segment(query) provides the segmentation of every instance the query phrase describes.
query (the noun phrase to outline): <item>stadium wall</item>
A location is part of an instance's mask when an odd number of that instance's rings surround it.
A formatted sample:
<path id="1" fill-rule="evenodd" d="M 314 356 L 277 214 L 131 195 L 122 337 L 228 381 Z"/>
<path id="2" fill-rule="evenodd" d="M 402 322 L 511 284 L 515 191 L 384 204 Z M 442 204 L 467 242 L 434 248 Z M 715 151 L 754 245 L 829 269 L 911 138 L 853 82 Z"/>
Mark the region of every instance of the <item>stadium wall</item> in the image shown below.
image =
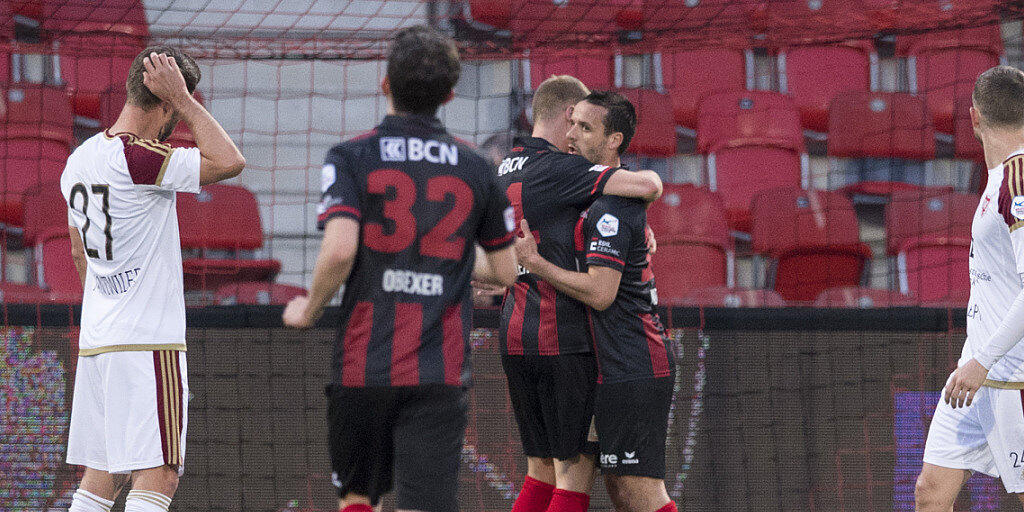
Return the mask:
<path id="1" fill-rule="evenodd" d="M 913 510 L 913 483 L 919 469 L 927 426 L 940 388 L 957 359 L 964 335 L 961 311 L 913 308 L 862 310 L 778 309 L 676 309 L 664 311 L 679 361 L 668 441 L 667 487 L 682 510 L 715 512 L 795 510 L 846 511 Z M 335 507 L 327 459 L 324 392 L 334 331 L 329 321 L 305 333 L 279 328 L 280 308 L 239 306 L 190 309 L 188 366 L 190 392 L 186 471 L 172 510 L 277 511 L 330 511 Z M 0 311 L 5 319 L 0 356 L 0 512 L 66 508 L 78 476 L 63 460 L 77 345 L 77 311 L 66 307 L 5 305 Z M 508 511 L 525 472 L 500 364 L 494 311 L 480 311 L 472 337 L 474 374 L 460 494 L 464 511 Z M 960 503 L 973 504 L 971 510 L 1016 510 L 996 480 L 977 476 L 965 489 Z M 592 510 L 612 510 L 603 489 L 597 489 Z"/>

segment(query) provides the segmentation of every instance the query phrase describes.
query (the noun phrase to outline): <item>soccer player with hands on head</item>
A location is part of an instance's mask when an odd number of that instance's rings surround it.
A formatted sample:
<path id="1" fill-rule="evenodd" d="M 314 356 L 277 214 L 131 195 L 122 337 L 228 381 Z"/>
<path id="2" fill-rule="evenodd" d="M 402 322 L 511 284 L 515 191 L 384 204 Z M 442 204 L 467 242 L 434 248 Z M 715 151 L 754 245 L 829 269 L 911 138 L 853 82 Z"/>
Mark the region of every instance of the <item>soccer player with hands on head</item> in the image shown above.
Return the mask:
<path id="1" fill-rule="evenodd" d="M 202 74 L 192 58 L 174 47 L 148 47 L 133 60 L 126 83 L 127 101 L 114 125 L 83 142 L 70 156 L 59 183 L 67 202 L 72 255 L 84 287 L 78 359 L 68 440 L 67 463 L 86 467 L 80 486 L 73 496 L 70 512 L 108 512 L 122 488 L 130 483 L 125 512 L 167 512 L 184 468 L 188 400 L 182 260 L 176 208 L 176 192 L 199 193 L 200 186 L 237 176 L 246 164 L 243 156 L 214 118 L 192 96 Z M 163 143 L 181 119 L 192 129 L 198 148 L 175 148 Z"/>

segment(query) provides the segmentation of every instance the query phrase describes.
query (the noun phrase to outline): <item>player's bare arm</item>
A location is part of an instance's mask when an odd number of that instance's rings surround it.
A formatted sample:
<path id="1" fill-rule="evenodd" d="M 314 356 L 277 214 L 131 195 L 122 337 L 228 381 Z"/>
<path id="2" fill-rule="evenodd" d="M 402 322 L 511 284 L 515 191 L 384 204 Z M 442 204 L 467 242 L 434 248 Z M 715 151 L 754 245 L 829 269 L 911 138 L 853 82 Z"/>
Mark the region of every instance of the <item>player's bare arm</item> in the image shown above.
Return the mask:
<path id="1" fill-rule="evenodd" d="M 529 228 L 528 222 L 524 219 L 521 224 L 524 236 L 516 239 L 515 248 L 520 264 L 529 271 L 552 285 L 558 290 L 582 302 L 597 311 L 602 311 L 608 308 L 613 302 L 617 293 L 622 273 L 609 267 L 591 266 L 586 273 L 568 271 L 548 261 L 538 254 L 536 241 Z"/>
<path id="2" fill-rule="evenodd" d="M 285 326 L 302 329 L 311 327 L 321 315 L 325 306 L 346 281 L 354 263 L 358 246 L 359 234 L 359 223 L 354 219 L 339 217 L 329 220 L 324 229 L 324 236 L 320 252 L 314 268 L 313 279 L 309 295 L 294 298 L 287 305 L 282 315 Z"/>
<path id="3" fill-rule="evenodd" d="M 476 245 L 476 256 L 473 273 L 473 279 L 481 283 L 506 288 L 514 285 L 517 275 L 516 269 L 517 264 L 513 248 L 511 247 L 489 252 Z"/>
<path id="4" fill-rule="evenodd" d="M 245 165 L 245 159 L 234 143 L 222 128 L 198 101 L 188 92 L 184 78 L 176 62 L 166 55 L 153 53 L 144 60 L 145 71 L 143 75 L 144 83 L 152 93 L 170 105 L 181 117 L 193 133 L 201 155 L 200 184 L 205 185 L 234 177 L 240 174 Z"/>
<path id="5" fill-rule="evenodd" d="M 621 168 L 613 173 L 604 188 L 604 194 L 641 199 L 649 203 L 655 201 L 662 195 L 663 189 L 662 180 L 656 172 L 650 170 L 630 171 Z"/>
<path id="6" fill-rule="evenodd" d="M 87 266 L 87 262 L 84 245 L 77 227 L 69 225 L 69 230 L 71 242 L 71 254 L 83 287 L 85 286 Z"/>

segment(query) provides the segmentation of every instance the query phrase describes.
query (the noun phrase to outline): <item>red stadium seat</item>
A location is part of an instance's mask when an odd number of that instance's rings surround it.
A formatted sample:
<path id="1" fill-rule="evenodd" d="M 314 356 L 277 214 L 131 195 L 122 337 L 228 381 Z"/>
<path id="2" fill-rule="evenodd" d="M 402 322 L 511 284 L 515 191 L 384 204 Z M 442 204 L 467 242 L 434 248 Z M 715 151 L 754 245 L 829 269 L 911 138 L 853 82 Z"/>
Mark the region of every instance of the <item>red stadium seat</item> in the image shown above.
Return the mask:
<path id="1" fill-rule="evenodd" d="M 757 15 L 761 2 L 744 2 L 732 0 L 642 0 L 643 29 L 645 37 L 668 39 L 677 42 L 684 41 L 698 43 L 705 43 L 713 36 L 715 46 L 731 46 L 731 43 L 746 44 L 754 34 L 755 29 L 752 23 Z"/>
<path id="2" fill-rule="evenodd" d="M 690 307 L 786 307 L 788 303 L 776 292 L 771 290 L 757 289 L 737 289 L 725 287 L 714 287 L 691 290 L 668 300 L 662 298 L 661 303 L 667 306 Z M 659 295 L 663 294 L 659 280 Z"/>
<path id="3" fill-rule="evenodd" d="M 829 288 L 820 293 L 814 302 L 814 307 L 863 308 L 904 307 L 918 305 L 918 300 L 912 296 L 906 295 L 895 290 L 877 289 L 855 286 Z"/>
<path id="4" fill-rule="evenodd" d="M 149 37 L 148 27 L 143 3 L 138 0 L 47 0 L 44 8 L 43 27 L 46 31 L 60 34 L 60 58 L 61 76 L 71 92 L 75 114 L 98 119 L 103 96 L 112 90 L 123 90 L 130 66 L 134 58 L 147 44 Z"/>
<path id="5" fill-rule="evenodd" d="M 40 287 L 45 290 L 59 293 L 76 294 L 81 298 L 82 286 L 78 272 L 71 254 L 71 242 L 67 227 L 55 228 L 38 237 L 35 246 L 35 256 L 38 271 L 37 280 Z"/>
<path id="6" fill-rule="evenodd" d="M 875 92 L 849 92 L 836 95 L 830 104 L 828 154 L 835 157 L 854 158 L 876 157 L 883 158 L 889 157 L 923 160 L 934 158 L 935 152 L 934 135 L 924 102 L 910 94 Z"/>
<path id="7" fill-rule="evenodd" d="M 667 303 L 696 289 L 730 285 L 731 261 L 731 254 L 723 247 L 709 240 L 670 240 L 658 242 L 658 251 L 650 257 L 650 264 L 655 276 L 660 298 Z"/>
<path id="8" fill-rule="evenodd" d="M 665 183 L 662 196 L 647 207 L 648 222 L 659 242 L 696 240 L 712 242 L 728 250 L 732 250 L 732 241 L 725 218 L 725 211 L 721 196 L 705 188 L 687 184 Z"/>
<path id="9" fill-rule="evenodd" d="M 71 107 L 64 89 L 47 85 L 19 84 L 6 91 L 6 114 L 3 124 L 0 128 L 0 139 L 32 139 L 54 141 L 69 147 L 74 141 Z"/>
<path id="10" fill-rule="evenodd" d="M 924 303 L 928 304 L 965 306 L 970 292 L 969 261 L 971 237 L 921 237 L 905 241 L 897 259 L 897 267 L 900 289 L 904 293 L 914 294 Z"/>
<path id="11" fill-rule="evenodd" d="M 662 74 L 664 86 L 671 97 L 674 119 L 677 124 L 693 129 L 698 128 L 698 117 L 701 101 L 710 94 L 746 89 L 746 63 L 743 51 L 727 49 L 702 49 L 662 54 Z"/>
<path id="12" fill-rule="evenodd" d="M 531 53 L 528 63 L 529 79 L 531 90 L 535 90 L 542 82 L 553 75 L 561 75 L 568 74 L 581 80 L 588 88 L 598 90 L 607 90 L 612 88 L 614 84 L 614 56 L 608 51 L 586 52 L 562 52 L 545 54 L 537 51 Z"/>
<path id="13" fill-rule="evenodd" d="M 791 187 L 800 188 L 804 182 L 803 147 L 794 146 L 757 139 L 749 140 L 740 139 L 714 148 L 707 159 L 707 177 L 710 189 L 722 195 L 730 228 L 744 232 L 750 232 L 750 202 L 759 192 L 778 187 Z"/>
<path id="14" fill-rule="evenodd" d="M 708 95 L 701 103 L 697 131 L 697 150 L 706 153 L 712 151 L 713 147 L 741 139 L 748 141 L 761 140 L 771 144 L 797 148 L 802 152 L 804 139 L 800 123 L 798 110 L 790 97 L 776 92 L 762 91 L 733 91 Z"/>
<path id="15" fill-rule="evenodd" d="M 304 288 L 276 283 L 262 282 L 238 282 L 224 285 L 215 292 L 215 303 L 222 305 L 234 305 L 238 304 L 251 305 L 284 305 L 293 298 L 299 296 L 304 296 L 307 292 Z"/>
<path id="16" fill-rule="evenodd" d="M 20 226 L 24 223 L 24 194 L 26 190 L 40 183 L 59 180 L 69 152 L 66 144 L 43 140 L 21 139 L 0 140 L 0 222 Z"/>
<path id="17" fill-rule="evenodd" d="M 671 100 L 668 96 L 649 89 L 627 89 L 620 92 L 632 102 L 636 110 L 638 118 L 637 128 L 628 148 L 629 153 L 648 156 L 663 157 L 676 155 L 676 139 L 672 114 Z"/>
<path id="18" fill-rule="evenodd" d="M 933 118 L 936 129 L 945 133 L 954 133 L 954 113 L 965 112 L 970 105 L 956 105 L 969 98 L 977 78 L 982 72 L 1000 63 L 1000 57 L 1003 51 L 1003 44 L 998 24 L 974 28 L 940 32 L 931 32 L 916 36 L 898 37 L 896 48 L 898 54 L 907 57 L 910 82 L 910 92 L 923 97 Z"/>
<path id="19" fill-rule="evenodd" d="M 556 2 L 544 0 L 475 0 L 470 5 L 472 16 L 476 19 L 477 13 L 497 26 L 510 29 L 516 39 L 529 42 L 593 40 L 597 36 L 604 36 L 605 41 L 621 30 L 635 30 L 641 28 L 642 16 L 639 7 L 639 0 L 568 0 Z M 504 23 L 505 12 L 508 12 L 508 24 Z M 503 3 L 509 6 L 494 6 L 493 3 Z"/>
<path id="20" fill-rule="evenodd" d="M 61 191 L 59 182 L 48 182 L 35 185 L 26 190 L 24 196 L 24 223 L 22 237 L 24 246 L 34 246 L 41 236 L 47 233 L 62 228 L 67 231 L 68 222 L 67 205 Z"/>
<path id="21" fill-rule="evenodd" d="M 910 245 L 922 245 L 921 240 L 956 240 L 970 237 L 973 218 L 980 199 L 975 195 L 951 192 L 943 189 L 896 190 L 892 195 L 890 203 L 886 206 L 885 223 L 887 238 L 887 254 L 896 256 Z"/>
<path id="22" fill-rule="evenodd" d="M 752 250 L 775 260 L 773 288 L 787 300 L 812 301 L 823 291 L 832 287 L 858 285 L 867 261 L 871 258 L 871 249 L 859 240 L 859 229 L 852 203 L 840 193 L 827 191 L 804 191 L 792 188 L 780 188 L 763 192 L 755 197 L 752 204 Z"/>
<path id="23" fill-rule="evenodd" d="M 984 163 L 984 155 L 983 148 L 979 140 L 975 137 L 969 110 L 972 105 L 971 97 L 968 95 L 955 102 L 956 111 L 954 117 L 954 127 L 953 131 L 954 149 L 954 156 L 960 159 L 973 160 L 977 162 Z"/>
<path id="24" fill-rule="evenodd" d="M 837 94 L 848 92 L 869 92 L 872 88 L 872 65 L 873 45 L 867 41 L 851 41 L 841 45 L 829 46 L 799 46 L 782 50 L 778 57 L 780 90 L 791 95 L 800 111 L 801 124 L 806 128 L 822 132 L 828 129 L 829 104 Z"/>
<path id="25" fill-rule="evenodd" d="M 177 212 L 183 249 L 197 251 L 203 256 L 196 258 L 187 258 L 183 263 L 186 290 L 204 289 L 213 290 L 227 283 L 242 281 L 270 281 L 280 271 L 281 265 L 279 261 L 270 259 L 252 259 L 247 253 L 263 247 L 263 235 L 258 205 L 255 196 L 243 187 L 223 184 L 206 185 L 200 194 L 177 194 Z"/>

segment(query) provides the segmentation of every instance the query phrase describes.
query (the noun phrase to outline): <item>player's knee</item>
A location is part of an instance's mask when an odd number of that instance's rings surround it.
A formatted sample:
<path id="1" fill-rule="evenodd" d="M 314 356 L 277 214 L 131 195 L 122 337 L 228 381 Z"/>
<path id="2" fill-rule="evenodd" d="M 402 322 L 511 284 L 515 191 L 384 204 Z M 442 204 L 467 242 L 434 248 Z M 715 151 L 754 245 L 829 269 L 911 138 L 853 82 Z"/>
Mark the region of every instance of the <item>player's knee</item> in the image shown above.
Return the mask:
<path id="1" fill-rule="evenodd" d="M 930 510 L 936 506 L 941 505 L 940 487 L 934 479 L 928 477 L 927 473 L 921 473 L 918 478 L 915 485 L 915 500 L 918 510 Z"/>

